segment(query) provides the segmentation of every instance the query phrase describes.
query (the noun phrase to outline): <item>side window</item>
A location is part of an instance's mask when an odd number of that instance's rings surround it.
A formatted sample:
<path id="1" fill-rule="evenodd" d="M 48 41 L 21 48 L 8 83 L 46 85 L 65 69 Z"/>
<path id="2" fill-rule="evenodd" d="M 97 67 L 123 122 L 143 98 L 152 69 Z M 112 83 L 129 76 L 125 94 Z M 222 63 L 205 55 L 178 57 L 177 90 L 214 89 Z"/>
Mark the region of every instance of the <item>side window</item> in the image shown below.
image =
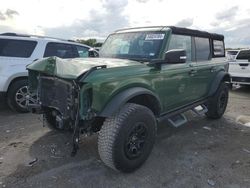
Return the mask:
<path id="1" fill-rule="evenodd" d="M 81 46 L 76 46 L 78 54 L 79 54 L 79 57 L 88 57 L 88 52 L 89 48 Z"/>
<path id="2" fill-rule="evenodd" d="M 168 50 L 175 49 L 182 49 L 186 50 L 187 57 L 187 61 L 191 61 L 192 55 L 191 56 L 192 52 L 191 37 L 192 36 L 181 35 L 177 35 L 173 34 L 170 40 L 169 46 Z"/>
<path id="3" fill-rule="evenodd" d="M 46 47 L 44 55 L 44 57 L 56 56 L 62 58 L 74 58 L 79 57 L 79 55 L 75 46 L 70 44 L 59 43 L 49 42 Z"/>
<path id="4" fill-rule="evenodd" d="M 236 59 L 243 60 L 249 60 L 250 58 L 250 50 L 243 50 L 241 51 L 240 51 Z"/>
<path id="5" fill-rule="evenodd" d="M 22 40 L 3 39 L 0 39 L 0 56 L 13 57 L 17 57 L 26 58 L 30 57 L 34 50 L 37 44 L 37 42 L 36 41 Z"/>
<path id="6" fill-rule="evenodd" d="M 213 55 L 216 57 L 222 57 L 222 56 L 224 57 L 225 55 L 224 42 L 219 40 L 213 40 Z"/>
<path id="7" fill-rule="evenodd" d="M 205 61 L 210 59 L 210 47 L 209 40 L 210 39 L 206 38 L 195 37 L 195 41 L 196 55 L 196 60 L 199 61 Z"/>

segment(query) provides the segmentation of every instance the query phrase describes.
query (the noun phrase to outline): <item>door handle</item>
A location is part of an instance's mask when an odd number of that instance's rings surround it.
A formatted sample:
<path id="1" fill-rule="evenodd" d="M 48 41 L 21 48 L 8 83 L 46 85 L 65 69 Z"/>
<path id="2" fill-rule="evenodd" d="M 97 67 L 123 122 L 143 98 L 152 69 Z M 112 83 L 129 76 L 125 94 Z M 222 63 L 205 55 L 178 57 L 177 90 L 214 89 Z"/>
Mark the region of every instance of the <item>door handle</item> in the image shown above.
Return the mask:
<path id="1" fill-rule="evenodd" d="M 189 71 L 189 75 L 192 76 L 196 73 L 197 73 L 197 70 L 193 69 Z"/>
<path id="2" fill-rule="evenodd" d="M 216 67 L 211 67 L 210 70 L 210 72 L 215 72 L 216 71 Z"/>

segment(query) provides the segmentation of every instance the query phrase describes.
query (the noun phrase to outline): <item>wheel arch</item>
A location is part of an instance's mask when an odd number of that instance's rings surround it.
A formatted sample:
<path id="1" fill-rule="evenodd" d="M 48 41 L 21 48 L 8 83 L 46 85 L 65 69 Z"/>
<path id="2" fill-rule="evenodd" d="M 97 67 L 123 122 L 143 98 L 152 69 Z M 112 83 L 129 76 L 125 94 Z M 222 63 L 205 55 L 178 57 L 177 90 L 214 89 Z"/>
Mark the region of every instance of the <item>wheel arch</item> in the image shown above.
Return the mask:
<path id="1" fill-rule="evenodd" d="M 20 77 L 16 77 L 12 79 L 9 83 L 8 87 L 7 88 L 7 92 L 8 94 L 10 87 L 11 89 L 12 84 L 16 82 L 16 81 L 23 80 L 28 80 L 28 77 L 26 76 L 18 76 Z"/>
<path id="2" fill-rule="evenodd" d="M 132 87 L 134 88 L 129 88 L 125 90 L 120 92 L 113 97 L 112 100 L 107 103 L 102 110 L 99 115 L 101 117 L 109 117 L 111 116 L 119 109 L 125 104 L 129 102 L 132 103 L 139 104 L 148 107 L 156 116 L 160 114 L 161 110 L 161 104 L 159 99 L 151 90 L 141 87 Z"/>
<path id="3" fill-rule="evenodd" d="M 226 72 L 220 71 L 216 76 L 214 79 L 209 91 L 209 96 L 213 96 L 219 87 L 221 82 L 230 82 L 230 74 Z"/>

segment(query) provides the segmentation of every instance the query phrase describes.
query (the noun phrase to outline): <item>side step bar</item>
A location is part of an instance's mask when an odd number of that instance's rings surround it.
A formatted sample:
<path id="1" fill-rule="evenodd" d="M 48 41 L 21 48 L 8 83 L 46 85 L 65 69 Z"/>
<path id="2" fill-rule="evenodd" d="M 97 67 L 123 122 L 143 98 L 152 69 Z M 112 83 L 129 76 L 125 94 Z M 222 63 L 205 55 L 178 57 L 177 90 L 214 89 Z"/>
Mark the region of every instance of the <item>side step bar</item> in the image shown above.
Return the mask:
<path id="1" fill-rule="evenodd" d="M 208 110 L 206 106 L 203 104 L 201 105 L 200 105 L 196 107 L 192 108 L 192 111 L 199 116 L 203 116 Z"/>
<path id="2" fill-rule="evenodd" d="M 173 126 L 177 128 L 178 127 L 179 127 L 184 124 L 188 121 L 186 117 L 183 113 L 179 113 L 179 114 L 174 115 L 167 118 L 168 122 Z M 206 106 L 204 104 L 200 104 L 202 105 L 199 105 L 191 109 L 195 114 L 199 116 L 203 116 L 208 110 Z"/>
<path id="3" fill-rule="evenodd" d="M 185 115 L 183 114 L 176 114 L 178 115 L 173 116 L 169 118 L 168 117 L 168 122 L 173 126 L 177 128 L 178 127 L 186 123 L 187 121 L 187 119 Z"/>

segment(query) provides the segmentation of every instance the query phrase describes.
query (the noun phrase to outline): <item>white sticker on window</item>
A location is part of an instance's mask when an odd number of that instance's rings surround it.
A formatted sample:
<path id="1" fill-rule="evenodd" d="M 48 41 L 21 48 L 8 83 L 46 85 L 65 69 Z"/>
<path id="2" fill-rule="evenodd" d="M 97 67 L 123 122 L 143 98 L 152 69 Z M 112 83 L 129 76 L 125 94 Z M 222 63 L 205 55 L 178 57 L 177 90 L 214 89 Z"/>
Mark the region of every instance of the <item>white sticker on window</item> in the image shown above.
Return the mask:
<path id="1" fill-rule="evenodd" d="M 159 34 L 155 33 L 151 33 L 153 34 L 147 34 L 145 38 L 145 40 L 163 40 L 165 35 L 166 34 L 161 34 L 157 33 Z"/>

